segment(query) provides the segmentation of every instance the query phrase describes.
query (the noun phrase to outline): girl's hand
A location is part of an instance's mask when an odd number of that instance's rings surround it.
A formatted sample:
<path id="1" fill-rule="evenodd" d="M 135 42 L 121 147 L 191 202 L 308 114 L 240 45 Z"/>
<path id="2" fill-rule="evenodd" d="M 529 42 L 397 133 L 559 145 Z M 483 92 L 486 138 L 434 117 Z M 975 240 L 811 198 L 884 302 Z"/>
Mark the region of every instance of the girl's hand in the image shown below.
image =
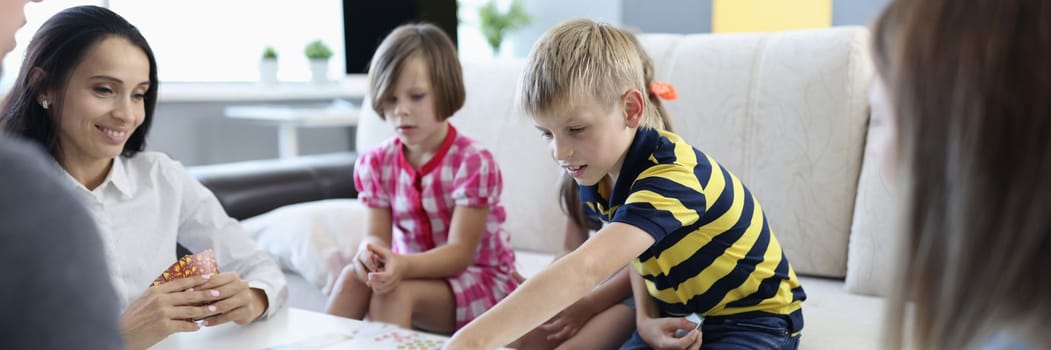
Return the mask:
<path id="1" fill-rule="evenodd" d="M 527 277 L 523 276 L 517 269 L 513 272 L 512 278 L 519 284 L 521 284 L 525 282 L 526 278 Z"/>
<path id="2" fill-rule="evenodd" d="M 371 244 L 367 244 L 366 246 L 370 253 L 378 258 L 382 263 L 382 268 L 378 270 L 372 270 L 368 273 L 368 277 L 366 283 L 376 294 L 384 294 L 394 289 L 403 277 L 405 268 L 404 263 L 401 256 L 384 247 Z"/>
<path id="3" fill-rule="evenodd" d="M 549 321 L 541 326 L 544 331 L 549 332 L 546 340 L 560 342 L 572 337 L 597 313 L 589 307 L 591 306 L 582 299 L 563 310 Z"/>
<path id="4" fill-rule="evenodd" d="M 120 327 L 127 349 L 144 349 L 155 344 L 175 332 L 193 332 L 200 328 L 194 321 L 212 313 L 205 304 L 212 299 L 207 291 L 198 289 L 210 280 L 208 275 L 179 279 L 149 288 L 137 299 L 132 302 L 120 317 Z"/>
<path id="5" fill-rule="evenodd" d="M 209 282 L 198 288 L 208 294 L 210 303 L 205 306 L 210 312 L 211 317 L 201 322 L 202 326 L 213 326 L 233 321 L 240 325 L 246 325 L 257 319 L 266 311 L 268 303 L 265 293 L 258 289 L 249 288 L 248 282 L 240 279 L 236 272 L 227 272 L 212 277 Z"/>
<path id="6" fill-rule="evenodd" d="M 372 253 L 368 248 L 369 243 L 364 243 L 359 246 L 359 249 L 353 259 L 353 263 L 355 274 L 359 281 L 368 284 L 368 274 L 371 272 L 377 272 L 382 270 L 385 264 L 378 255 Z"/>
<path id="7" fill-rule="evenodd" d="M 378 272 L 384 269 L 385 262 L 381 255 L 376 253 L 377 246 L 371 243 L 367 243 L 363 242 L 359 247 L 359 249 L 354 259 L 365 268 L 365 272 Z"/>
<path id="8" fill-rule="evenodd" d="M 656 349 L 664 350 L 669 349 L 679 350 L 682 349 L 688 349 L 695 350 L 700 348 L 702 341 L 700 330 L 696 329 L 697 325 L 684 318 L 647 318 L 643 320 L 639 319 L 637 326 L 639 335 L 646 343 Z M 686 335 L 680 338 L 675 337 L 676 330 L 689 330 Z"/>

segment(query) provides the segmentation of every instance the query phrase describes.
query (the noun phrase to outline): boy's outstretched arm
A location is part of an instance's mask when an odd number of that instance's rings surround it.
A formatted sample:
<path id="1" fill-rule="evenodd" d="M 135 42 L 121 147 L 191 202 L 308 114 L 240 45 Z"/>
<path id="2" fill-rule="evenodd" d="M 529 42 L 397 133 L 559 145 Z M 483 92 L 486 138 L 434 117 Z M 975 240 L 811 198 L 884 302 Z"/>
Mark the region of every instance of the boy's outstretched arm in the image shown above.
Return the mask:
<path id="1" fill-rule="evenodd" d="M 643 252 L 655 242 L 652 236 L 637 227 L 621 223 L 612 223 L 601 230 L 578 249 L 566 255 L 538 274 L 528 280 L 504 300 L 459 331 L 445 344 L 444 349 L 490 349 L 510 343 L 550 318 L 589 292 L 598 284 Z"/>

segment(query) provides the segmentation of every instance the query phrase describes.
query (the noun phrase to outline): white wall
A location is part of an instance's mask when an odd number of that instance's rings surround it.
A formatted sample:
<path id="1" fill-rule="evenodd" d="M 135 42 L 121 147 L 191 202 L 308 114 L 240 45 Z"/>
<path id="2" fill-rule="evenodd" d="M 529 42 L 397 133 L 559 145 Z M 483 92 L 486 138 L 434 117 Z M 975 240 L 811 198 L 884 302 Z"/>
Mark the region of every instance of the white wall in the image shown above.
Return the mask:
<path id="1" fill-rule="evenodd" d="M 622 11 L 621 0 L 538 0 L 538 1 L 525 1 L 525 9 L 532 16 L 533 20 L 529 26 L 512 36 L 514 47 L 515 56 L 526 57 L 534 42 L 547 30 L 561 22 L 570 19 L 583 17 L 616 25 L 621 25 Z"/>
<path id="2" fill-rule="evenodd" d="M 622 0 L 520 0 L 532 20 L 529 25 L 513 33 L 504 40 L 512 57 L 525 57 L 536 40 L 548 29 L 565 20 L 584 17 L 617 25 L 622 25 Z M 477 8 L 489 0 L 461 0 L 459 12 L 462 26 L 458 32 L 461 57 L 466 61 L 485 59 L 493 56 L 478 28 Z M 503 9 L 510 5 L 510 0 L 498 0 Z"/>

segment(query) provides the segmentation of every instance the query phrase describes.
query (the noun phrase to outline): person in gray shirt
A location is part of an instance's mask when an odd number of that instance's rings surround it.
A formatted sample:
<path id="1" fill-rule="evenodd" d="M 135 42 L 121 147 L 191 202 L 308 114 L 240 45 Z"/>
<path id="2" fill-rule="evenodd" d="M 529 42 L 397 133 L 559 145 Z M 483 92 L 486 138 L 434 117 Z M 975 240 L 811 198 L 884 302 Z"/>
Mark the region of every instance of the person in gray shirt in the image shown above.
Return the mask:
<path id="1" fill-rule="evenodd" d="M 52 157 L 13 136 L 0 134 L 0 228 L 0 266 L 4 269 L 0 277 L 0 343 L 0 349 L 120 349 L 124 346 L 118 330 L 117 299 L 104 261 L 102 243 L 93 220 L 58 176 L 60 169 L 47 161 Z M 24 10 L 27 0 L 0 0 L 0 61 L 15 46 L 15 31 L 25 23 Z"/>
<path id="2" fill-rule="evenodd" d="M 0 349 L 119 349 L 123 347 L 118 327 L 118 309 L 116 295 L 103 256 L 103 247 L 94 222 L 86 210 L 69 191 L 69 184 L 56 176 L 59 170 L 42 151 L 9 135 L 0 135 L 0 179 L 4 184 L 0 189 L 0 265 L 5 270 L 0 276 L 0 317 Z"/>

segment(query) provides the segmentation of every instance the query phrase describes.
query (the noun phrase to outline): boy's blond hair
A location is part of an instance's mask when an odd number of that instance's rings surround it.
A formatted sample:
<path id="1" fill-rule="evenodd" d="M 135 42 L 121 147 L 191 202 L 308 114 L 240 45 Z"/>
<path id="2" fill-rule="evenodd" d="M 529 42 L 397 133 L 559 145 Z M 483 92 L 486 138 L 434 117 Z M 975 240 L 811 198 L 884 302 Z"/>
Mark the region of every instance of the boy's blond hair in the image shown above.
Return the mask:
<path id="1" fill-rule="evenodd" d="M 662 128 L 661 119 L 649 96 L 644 73 L 644 59 L 648 59 L 641 50 L 634 35 L 614 26 L 585 19 L 575 19 L 564 22 L 549 30 L 540 38 L 531 51 L 526 66 L 521 87 L 520 104 L 528 115 L 554 114 L 583 101 L 593 100 L 605 108 L 615 105 L 626 91 L 633 88 L 643 93 L 644 108 L 643 127 Z"/>

